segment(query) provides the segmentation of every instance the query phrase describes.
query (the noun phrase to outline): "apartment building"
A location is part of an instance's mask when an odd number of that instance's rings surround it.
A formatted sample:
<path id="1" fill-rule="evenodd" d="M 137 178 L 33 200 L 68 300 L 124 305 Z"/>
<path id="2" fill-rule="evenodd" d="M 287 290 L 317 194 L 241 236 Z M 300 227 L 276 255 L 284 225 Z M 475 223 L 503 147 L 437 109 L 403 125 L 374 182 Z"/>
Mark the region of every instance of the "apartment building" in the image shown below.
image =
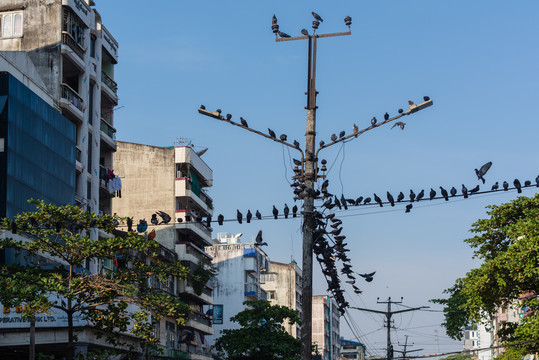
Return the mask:
<path id="1" fill-rule="evenodd" d="M 340 314 L 337 302 L 330 296 L 322 295 L 312 297 L 312 341 L 316 350 L 315 351 L 321 360 L 337 360 L 340 356 Z"/>
<path id="2" fill-rule="evenodd" d="M 30 76 L 33 82 L 52 97 L 52 106 L 58 109 L 60 113 L 75 125 L 75 202 L 90 212 L 110 213 L 113 194 L 106 186 L 106 181 L 113 176 L 112 154 L 116 149 L 114 121 L 114 107 L 118 105 L 117 84 L 114 79 L 114 70 L 118 60 L 118 43 L 104 25 L 93 0 L 72 0 L 52 1 L 30 0 L 3 0 L 0 4 L 0 54 L 11 63 L 11 66 Z"/>
<path id="3" fill-rule="evenodd" d="M 340 341 L 340 359 L 348 359 L 361 360 L 365 360 L 365 355 L 366 349 L 365 345 L 361 343 L 356 341 L 348 340 L 341 338 Z"/>
<path id="4" fill-rule="evenodd" d="M 122 184 L 121 197 L 117 196 L 112 201 L 112 210 L 119 215 L 133 218 L 135 226 L 142 220 L 148 224 L 147 232 L 152 234 L 158 242 L 193 272 L 211 264 L 212 256 L 204 248 L 214 244 L 211 235 L 211 217 L 213 213 L 213 202 L 206 190 L 212 186 L 213 172 L 201 158 L 202 152 L 197 153 L 191 146 L 181 146 L 161 147 L 117 141 L 117 149 L 113 157 L 115 168 L 122 176 Z M 174 283 L 165 284 L 163 290 L 181 297 L 193 310 L 184 326 L 177 326 L 173 321 L 162 319 L 158 336 L 164 353 L 171 358 L 184 356 L 193 359 L 212 359 L 207 339 L 213 332 L 210 316 L 204 313 L 203 306 L 213 305 L 212 288 L 208 283 L 199 288 L 183 279 Z"/>
<path id="5" fill-rule="evenodd" d="M 270 263 L 270 270 L 260 275 L 260 281 L 262 289 L 266 291 L 268 301 L 273 305 L 285 306 L 294 310 L 298 310 L 301 318 L 302 287 L 301 289 L 302 273 L 297 263 L 293 261 L 288 264 L 272 261 Z M 298 324 L 291 324 L 285 323 L 284 327 L 289 334 L 297 338 L 300 337 L 301 326 Z"/>
<path id="6" fill-rule="evenodd" d="M 241 242 L 240 238 L 244 234 L 240 233 L 234 235 L 226 233 L 218 233 L 215 244 L 206 248 L 207 253 L 213 258 L 212 263 L 219 273 L 210 281 L 213 289 L 214 306 L 209 310 L 213 317 L 214 336 L 209 337 L 209 343 L 213 345 L 223 329 L 239 329 L 239 324 L 230 321 L 230 318 L 245 309 L 243 302 L 247 300 L 268 300 L 267 293 L 261 285 L 261 275 L 271 270 L 269 258 L 260 246 L 254 242 Z"/>

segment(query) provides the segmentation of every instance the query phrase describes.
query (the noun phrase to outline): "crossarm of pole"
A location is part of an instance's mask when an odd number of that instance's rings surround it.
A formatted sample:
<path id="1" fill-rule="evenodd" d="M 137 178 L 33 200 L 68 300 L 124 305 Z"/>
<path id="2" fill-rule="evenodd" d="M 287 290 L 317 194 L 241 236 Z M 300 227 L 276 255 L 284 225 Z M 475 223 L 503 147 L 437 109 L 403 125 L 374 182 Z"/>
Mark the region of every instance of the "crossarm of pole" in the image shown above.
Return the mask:
<path id="1" fill-rule="evenodd" d="M 211 112 L 205 109 L 199 108 L 198 111 L 201 114 L 207 116 L 229 123 L 233 125 L 257 134 L 264 137 L 274 141 L 282 144 L 299 151 L 301 154 L 302 159 L 302 163 L 304 163 L 304 153 L 302 149 L 291 144 L 285 141 L 272 137 L 261 132 L 234 122 L 224 117 L 217 112 Z"/>
<path id="2" fill-rule="evenodd" d="M 357 138 L 357 137 L 365 132 L 373 129 L 398 119 L 404 116 L 409 115 L 427 107 L 432 105 L 432 100 L 429 100 L 419 105 L 415 105 L 402 113 L 396 116 L 370 126 L 364 129 L 355 132 L 351 134 L 324 145 L 320 147 L 316 152 L 315 156 L 317 157 L 319 152 L 323 149 L 338 143 L 344 142 L 349 139 L 353 138 Z"/>
<path id="3" fill-rule="evenodd" d="M 386 315 L 387 313 L 386 311 L 382 311 L 371 309 L 361 308 L 357 307 L 349 306 L 349 308 L 358 310 L 372 312 L 381 314 Z"/>
<path id="4" fill-rule="evenodd" d="M 297 40 L 308 39 L 312 37 L 320 38 L 329 37 L 341 36 L 348 35 L 352 35 L 351 31 L 349 26 L 349 31 L 347 32 L 332 33 L 326 34 L 317 34 L 302 36 L 295 37 L 281 38 L 278 37 L 277 33 L 275 34 L 276 36 L 276 42 L 290 41 Z"/>
<path id="5" fill-rule="evenodd" d="M 393 311 L 390 313 L 393 314 L 401 313 L 405 312 L 419 310 L 427 308 L 430 308 L 427 306 L 420 306 L 422 307 L 410 308 L 401 310 Z"/>

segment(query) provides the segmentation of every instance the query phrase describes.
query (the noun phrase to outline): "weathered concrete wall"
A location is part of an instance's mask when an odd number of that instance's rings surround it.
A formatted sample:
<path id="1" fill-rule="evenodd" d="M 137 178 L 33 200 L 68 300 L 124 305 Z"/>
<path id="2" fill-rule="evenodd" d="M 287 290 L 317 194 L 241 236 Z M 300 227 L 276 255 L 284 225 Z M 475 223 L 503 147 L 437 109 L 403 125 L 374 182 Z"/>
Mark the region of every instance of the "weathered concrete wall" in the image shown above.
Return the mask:
<path id="1" fill-rule="evenodd" d="M 115 172 L 122 179 L 122 198 L 112 198 L 112 212 L 122 216 L 133 216 L 135 228 L 140 219 L 146 219 L 149 225 L 148 232 L 154 227 L 157 233 L 156 240 L 170 249 L 174 249 L 174 230 L 172 226 L 162 226 L 152 227 L 150 221 L 151 215 L 158 211 L 167 212 L 174 220 L 175 210 L 175 197 L 174 190 L 175 172 L 174 149 L 117 141 L 117 150 L 113 156 L 113 160 Z"/>

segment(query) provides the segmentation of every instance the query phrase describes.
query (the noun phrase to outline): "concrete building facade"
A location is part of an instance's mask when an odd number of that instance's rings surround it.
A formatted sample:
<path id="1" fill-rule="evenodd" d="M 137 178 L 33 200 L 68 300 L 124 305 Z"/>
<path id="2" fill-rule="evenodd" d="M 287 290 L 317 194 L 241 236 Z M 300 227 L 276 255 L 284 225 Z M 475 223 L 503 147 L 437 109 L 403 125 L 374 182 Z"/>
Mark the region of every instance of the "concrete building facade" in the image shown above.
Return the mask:
<path id="1" fill-rule="evenodd" d="M 272 261 L 270 263 L 270 270 L 260 275 L 260 279 L 261 287 L 266 291 L 268 300 L 273 305 L 285 306 L 294 310 L 298 310 L 301 318 L 301 313 L 302 290 L 301 288 L 302 274 L 301 270 L 295 261 L 288 264 Z M 284 324 L 287 333 L 299 339 L 300 335 L 301 326 L 297 324 L 287 324 Z"/>
<path id="2" fill-rule="evenodd" d="M 102 23 L 101 17 L 95 8 L 93 0 L 72 0 L 52 1 L 30 0 L 3 0 L 0 4 L 0 20 L 2 24 L 0 32 L 0 53 L 10 66 L 18 69 L 52 97 L 52 104 L 76 127 L 76 141 L 75 200 L 77 204 L 91 212 L 110 213 L 112 192 L 107 189 L 108 177 L 113 174 L 106 169 L 113 169 L 112 154 L 116 149 L 113 109 L 118 104 L 117 85 L 114 79 L 114 68 L 118 61 L 118 43 Z"/>
<path id="3" fill-rule="evenodd" d="M 338 309 L 338 304 L 331 296 L 323 295 L 313 296 L 312 303 L 312 340 L 315 347 L 320 355 L 322 360 L 335 360 L 339 359 L 340 353 L 340 313 Z"/>
<path id="4" fill-rule="evenodd" d="M 123 175 L 121 197 L 115 197 L 112 202 L 112 210 L 120 216 L 133 217 L 135 226 L 141 220 L 145 220 L 148 224 L 147 232 L 154 234 L 156 240 L 192 272 L 211 265 L 212 256 L 203 249 L 213 244 L 211 233 L 211 218 L 213 211 L 213 203 L 206 190 L 212 186 L 213 172 L 192 147 L 186 146 L 159 147 L 118 141 L 117 150 L 114 154 L 113 160 L 117 171 Z M 184 326 L 177 326 L 172 320 L 162 319 L 158 335 L 165 353 L 171 357 L 187 356 L 191 359 L 211 359 L 211 354 L 207 339 L 213 332 L 210 316 L 205 314 L 203 306 L 213 305 L 212 288 L 208 283 L 200 289 L 185 280 L 180 280 L 175 283 L 167 284 L 165 290 L 178 296 L 191 307 L 192 311 Z"/>
<path id="5" fill-rule="evenodd" d="M 212 262 L 217 271 L 217 275 L 210 281 L 213 288 L 214 304 L 212 308 L 214 336 L 210 337 L 209 341 L 213 346 L 222 329 L 239 329 L 239 324 L 230 321 L 230 318 L 245 309 L 243 302 L 247 300 L 268 300 L 267 294 L 261 285 L 261 274 L 271 271 L 269 258 L 262 249 L 253 242 L 240 242 L 241 233 L 234 235 L 223 233 L 219 233 L 216 240 L 216 244 L 206 248 L 207 253 L 213 258 Z"/>
<path id="6" fill-rule="evenodd" d="M 359 342 L 348 340 L 341 338 L 340 341 L 340 359 L 344 360 L 348 359 L 361 360 L 365 360 L 365 355 L 366 349 L 365 345 Z"/>

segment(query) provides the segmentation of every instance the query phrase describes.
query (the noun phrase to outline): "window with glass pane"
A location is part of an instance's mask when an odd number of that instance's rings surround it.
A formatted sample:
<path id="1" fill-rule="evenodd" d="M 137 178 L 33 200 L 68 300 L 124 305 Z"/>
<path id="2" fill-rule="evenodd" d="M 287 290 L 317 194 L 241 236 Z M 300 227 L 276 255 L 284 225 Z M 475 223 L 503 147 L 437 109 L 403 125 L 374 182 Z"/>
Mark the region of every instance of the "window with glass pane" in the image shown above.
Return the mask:
<path id="1" fill-rule="evenodd" d="M 12 26 L 12 14 L 6 14 L 2 16 L 2 37 L 9 37 L 13 35 Z"/>
<path id="2" fill-rule="evenodd" d="M 23 24 L 23 18 L 22 13 L 16 13 L 14 14 L 13 15 L 13 36 L 22 36 Z"/>

